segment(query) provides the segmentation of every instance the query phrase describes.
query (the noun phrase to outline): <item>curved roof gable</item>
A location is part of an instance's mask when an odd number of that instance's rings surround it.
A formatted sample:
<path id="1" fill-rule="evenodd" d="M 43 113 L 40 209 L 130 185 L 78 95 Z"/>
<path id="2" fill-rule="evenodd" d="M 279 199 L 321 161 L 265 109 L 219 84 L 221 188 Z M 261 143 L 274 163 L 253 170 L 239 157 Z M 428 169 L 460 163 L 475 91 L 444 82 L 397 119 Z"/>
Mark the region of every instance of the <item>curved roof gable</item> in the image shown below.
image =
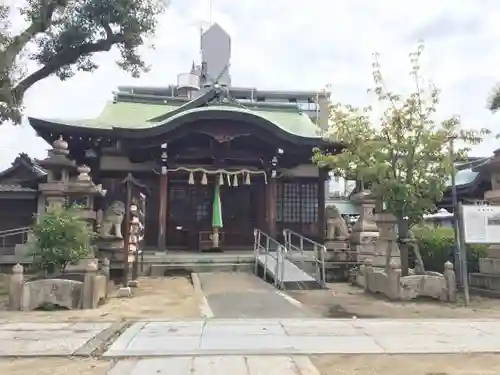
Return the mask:
<path id="1" fill-rule="evenodd" d="M 136 102 L 129 100 L 120 100 L 108 103 L 101 114 L 97 118 L 88 120 L 56 120 L 29 118 L 31 124 L 34 128 L 47 129 L 51 128 L 55 131 L 67 131 L 71 128 L 87 133 L 116 133 L 124 137 L 146 137 L 167 132 L 187 122 L 206 119 L 238 119 L 242 121 L 264 127 L 273 132 L 278 136 L 284 137 L 294 142 L 323 143 L 319 128 L 306 114 L 302 113 L 298 107 L 288 106 L 265 107 L 256 105 L 252 108 L 244 107 L 235 100 L 228 97 L 224 90 L 214 88 L 195 99 L 188 102 L 176 100 L 152 103 Z"/>

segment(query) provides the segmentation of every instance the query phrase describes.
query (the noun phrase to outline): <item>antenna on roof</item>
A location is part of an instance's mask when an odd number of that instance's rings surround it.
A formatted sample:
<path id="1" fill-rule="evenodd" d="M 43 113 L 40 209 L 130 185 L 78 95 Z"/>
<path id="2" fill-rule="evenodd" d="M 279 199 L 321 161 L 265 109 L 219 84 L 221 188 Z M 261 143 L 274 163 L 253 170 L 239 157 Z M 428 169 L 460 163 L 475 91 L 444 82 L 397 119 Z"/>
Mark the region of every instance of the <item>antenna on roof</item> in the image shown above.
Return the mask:
<path id="1" fill-rule="evenodd" d="M 212 0 L 208 0 L 208 17 L 209 27 L 212 26 Z"/>
<path id="2" fill-rule="evenodd" d="M 316 115 L 315 122 L 318 127 L 319 125 L 319 93 L 321 92 L 317 91 L 316 94 Z"/>

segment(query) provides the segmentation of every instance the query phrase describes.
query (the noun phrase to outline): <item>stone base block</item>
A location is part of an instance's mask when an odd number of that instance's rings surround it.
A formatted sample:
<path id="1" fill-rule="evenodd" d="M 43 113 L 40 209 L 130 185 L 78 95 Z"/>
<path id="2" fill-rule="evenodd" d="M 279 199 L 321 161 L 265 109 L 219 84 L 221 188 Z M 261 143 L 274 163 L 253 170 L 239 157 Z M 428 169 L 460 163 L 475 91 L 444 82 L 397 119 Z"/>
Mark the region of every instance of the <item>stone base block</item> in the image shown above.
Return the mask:
<path id="1" fill-rule="evenodd" d="M 386 267 L 387 263 L 387 258 L 385 254 L 374 254 L 371 258 L 373 267 L 377 267 L 380 268 L 382 267 Z M 388 261 L 392 262 L 395 266 L 399 268 L 401 266 L 401 262 L 399 252 L 395 255 L 391 256 L 390 260 Z"/>
<path id="2" fill-rule="evenodd" d="M 479 270 L 481 274 L 499 274 L 500 276 L 500 259 L 490 258 L 483 258 L 479 259 Z"/>
<path id="3" fill-rule="evenodd" d="M 96 258 L 88 258 L 80 260 L 77 264 L 71 264 L 67 266 L 65 272 L 70 273 L 83 273 L 91 271 L 97 271 L 98 269 L 98 259 Z"/>
<path id="4" fill-rule="evenodd" d="M 474 273 L 470 273 L 469 278 L 470 286 L 475 288 L 482 289 L 491 290 L 495 291 L 500 292 L 500 274 L 492 274 Z"/>
<path id="5" fill-rule="evenodd" d="M 489 247 L 487 251 L 487 257 L 489 258 L 500 259 L 500 246 L 498 245 L 493 245 Z"/>
<path id="6" fill-rule="evenodd" d="M 121 287 L 117 290 L 116 297 L 119 298 L 129 298 L 133 296 L 131 287 Z"/>
<path id="7" fill-rule="evenodd" d="M 138 288 L 139 286 L 140 285 L 138 280 L 130 280 L 128 284 L 129 287 L 132 288 Z"/>
<path id="8" fill-rule="evenodd" d="M 339 250 L 339 251 L 343 250 L 347 250 L 349 247 L 347 241 L 335 240 L 327 240 L 325 243 L 325 248 L 326 246 L 327 250 Z"/>

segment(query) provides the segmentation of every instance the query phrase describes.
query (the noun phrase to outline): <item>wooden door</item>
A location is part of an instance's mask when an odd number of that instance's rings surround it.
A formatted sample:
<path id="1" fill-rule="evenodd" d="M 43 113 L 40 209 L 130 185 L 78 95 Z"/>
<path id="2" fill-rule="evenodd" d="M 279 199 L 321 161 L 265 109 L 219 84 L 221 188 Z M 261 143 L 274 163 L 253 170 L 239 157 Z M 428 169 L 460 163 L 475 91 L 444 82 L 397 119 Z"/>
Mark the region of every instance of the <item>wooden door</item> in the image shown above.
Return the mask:
<path id="1" fill-rule="evenodd" d="M 258 209 L 256 202 L 254 190 L 251 185 L 246 185 L 231 187 L 226 185 L 221 187 L 221 202 L 224 228 L 225 244 L 226 247 L 239 247 L 250 246 L 253 242 L 253 232 L 255 225 L 256 213 Z"/>
<path id="2" fill-rule="evenodd" d="M 198 232 L 211 230 L 211 206 L 213 193 L 210 185 L 190 185 L 185 182 L 172 181 L 169 185 L 169 195 L 167 229 L 167 246 L 174 248 L 185 248 L 194 250 L 198 250 Z"/>

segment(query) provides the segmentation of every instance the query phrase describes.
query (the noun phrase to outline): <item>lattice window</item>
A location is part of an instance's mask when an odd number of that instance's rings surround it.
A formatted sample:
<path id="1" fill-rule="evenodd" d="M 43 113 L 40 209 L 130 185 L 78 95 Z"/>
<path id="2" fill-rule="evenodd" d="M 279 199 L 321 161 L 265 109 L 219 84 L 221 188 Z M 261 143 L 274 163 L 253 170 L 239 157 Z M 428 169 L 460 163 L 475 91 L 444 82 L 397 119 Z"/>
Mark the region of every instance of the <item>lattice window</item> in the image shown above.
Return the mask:
<path id="1" fill-rule="evenodd" d="M 283 218 L 283 222 L 294 223 L 300 222 L 300 202 L 301 198 L 300 193 L 300 185 L 292 183 L 284 183 Z"/>
<path id="2" fill-rule="evenodd" d="M 196 217 L 197 221 L 200 221 L 210 216 L 211 209 L 211 205 L 209 201 L 202 201 L 197 203 L 196 208 Z"/>
<path id="3" fill-rule="evenodd" d="M 277 187 L 277 197 L 276 201 L 277 207 L 277 222 L 292 223 L 315 223 L 318 219 L 318 187 L 316 182 L 305 183 L 293 182 L 288 182 L 284 183 L 279 183 Z"/>
<path id="4" fill-rule="evenodd" d="M 301 196 L 300 204 L 301 216 L 301 223 L 313 223 L 317 222 L 318 218 L 318 187 L 316 183 L 312 184 L 311 183 L 307 184 L 300 184 Z"/>

